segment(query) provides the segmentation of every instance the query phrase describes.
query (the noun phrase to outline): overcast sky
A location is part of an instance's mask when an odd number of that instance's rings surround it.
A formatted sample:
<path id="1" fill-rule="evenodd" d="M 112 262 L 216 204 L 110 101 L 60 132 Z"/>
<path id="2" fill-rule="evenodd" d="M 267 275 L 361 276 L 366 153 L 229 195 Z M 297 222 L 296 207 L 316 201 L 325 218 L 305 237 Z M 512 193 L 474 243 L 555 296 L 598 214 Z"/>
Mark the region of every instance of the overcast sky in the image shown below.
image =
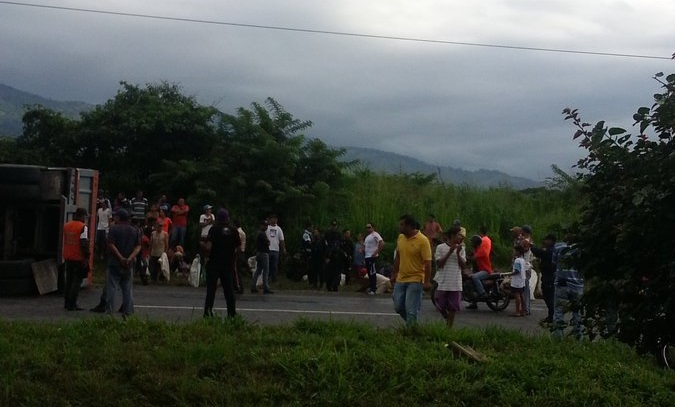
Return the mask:
<path id="1" fill-rule="evenodd" d="M 565 106 L 579 108 L 586 122 L 604 121 L 633 130 L 631 117 L 639 106 L 650 106 L 660 86 L 651 77 L 655 72 L 675 73 L 675 61 L 668 59 L 675 51 L 675 0 L 587 1 L 527 0 L 435 1 L 413 0 L 270 0 L 58 1 L 35 0 L 24 4 L 57 6 L 203 21 L 191 22 L 33 7 L 0 2 L 0 83 L 56 100 L 78 100 L 98 105 L 115 96 L 121 80 L 142 86 L 163 80 L 180 85 L 184 93 L 228 113 L 272 96 L 297 118 L 315 123 L 307 135 L 337 146 L 363 146 L 408 155 L 436 165 L 448 165 L 470 170 L 486 168 L 539 180 L 549 176 L 551 163 L 568 170 L 583 153 L 571 139 L 574 130 L 560 113 Z M 458 45 L 446 42 L 455 42 L 665 57 L 661 59 L 619 57 Z M 278 30 L 208 23 L 204 21 L 440 41 L 411 41 Z"/>

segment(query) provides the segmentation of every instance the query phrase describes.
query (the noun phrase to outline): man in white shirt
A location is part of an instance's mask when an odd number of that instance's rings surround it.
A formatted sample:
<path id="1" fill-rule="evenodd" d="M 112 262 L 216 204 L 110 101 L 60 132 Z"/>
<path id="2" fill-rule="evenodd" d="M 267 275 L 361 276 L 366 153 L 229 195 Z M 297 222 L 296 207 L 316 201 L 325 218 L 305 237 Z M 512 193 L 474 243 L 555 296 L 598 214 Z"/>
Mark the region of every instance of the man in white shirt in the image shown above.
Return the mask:
<path id="1" fill-rule="evenodd" d="M 215 222 L 215 217 L 212 211 L 212 206 L 208 204 L 203 207 L 203 212 L 200 216 L 199 221 L 200 231 L 200 240 L 199 244 L 200 248 L 200 258 L 203 265 L 205 263 L 208 256 L 208 252 L 206 250 L 206 244 L 209 231 Z"/>
<path id="2" fill-rule="evenodd" d="M 375 264 L 380 253 L 384 247 L 384 242 L 381 236 L 374 228 L 374 224 L 371 222 L 366 225 L 366 235 L 364 242 L 365 265 L 368 272 L 369 284 L 368 295 L 374 295 L 377 291 L 377 273 Z"/>
<path id="3" fill-rule="evenodd" d="M 277 215 L 271 214 L 268 219 L 268 225 L 266 233 L 270 243 L 269 248 L 269 279 L 272 281 L 276 281 L 277 277 L 280 255 L 280 253 L 286 253 L 283 230 L 277 225 L 278 220 Z"/>
<path id="4" fill-rule="evenodd" d="M 101 207 L 97 211 L 97 220 L 98 220 L 96 233 L 95 240 L 96 247 L 100 258 L 103 259 L 106 251 L 107 244 L 106 239 L 112 217 L 112 211 L 110 208 L 108 199 L 103 199 L 105 200 L 101 200 Z"/>

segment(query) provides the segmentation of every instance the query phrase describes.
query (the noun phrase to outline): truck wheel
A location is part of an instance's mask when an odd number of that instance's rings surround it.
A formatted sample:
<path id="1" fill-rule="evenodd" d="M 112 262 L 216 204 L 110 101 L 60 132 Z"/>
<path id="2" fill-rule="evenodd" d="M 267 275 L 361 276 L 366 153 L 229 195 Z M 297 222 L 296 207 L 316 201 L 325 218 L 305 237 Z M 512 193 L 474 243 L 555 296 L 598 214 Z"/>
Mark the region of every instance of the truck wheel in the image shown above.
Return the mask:
<path id="1" fill-rule="evenodd" d="M 34 259 L 22 259 L 24 260 L 4 261 L 0 261 L 0 279 L 33 279 L 33 274 L 31 265 L 34 261 Z"/>
<path id="2" fill-rule="evenodd" d="M 0 184 L 39 184 L 41 176 L 41 172 L 38 167 L 22 166 L 0 166 Z"/>
<path id="3" fill-rule="evenodd" d="M 34 295 L 38 295 L 38 290 L 35 282 L 33 278 L 29 279 L 24 278 L 22 279 L 0 279 L 0 296 L 13 296 Z"/>

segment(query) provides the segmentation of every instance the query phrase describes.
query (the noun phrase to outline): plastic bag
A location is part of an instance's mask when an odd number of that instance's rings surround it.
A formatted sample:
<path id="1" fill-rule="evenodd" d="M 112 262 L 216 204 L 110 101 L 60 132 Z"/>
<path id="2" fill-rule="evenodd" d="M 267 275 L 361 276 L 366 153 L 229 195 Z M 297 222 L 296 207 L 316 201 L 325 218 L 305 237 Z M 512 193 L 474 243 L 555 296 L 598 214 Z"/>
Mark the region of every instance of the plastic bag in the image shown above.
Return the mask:
<path id="1" fill-rule="evenodd" d="M 201 255 L 197 254 L 192 262 L 190 267 L 190 271 L 188 277 L 188 282 L 191 286 L 195 287 L 199 287 L 201 270 L 200 256 Z"/>
<path id="2" fill-rule="evenodd" d="M 162 255 L 159 260 L 160 265 L 162 274 L 166 280 L 167 281 L 171 280 L 170 279 L 170 267 L 168 257 L 166 253 L 162 253 Z"/>

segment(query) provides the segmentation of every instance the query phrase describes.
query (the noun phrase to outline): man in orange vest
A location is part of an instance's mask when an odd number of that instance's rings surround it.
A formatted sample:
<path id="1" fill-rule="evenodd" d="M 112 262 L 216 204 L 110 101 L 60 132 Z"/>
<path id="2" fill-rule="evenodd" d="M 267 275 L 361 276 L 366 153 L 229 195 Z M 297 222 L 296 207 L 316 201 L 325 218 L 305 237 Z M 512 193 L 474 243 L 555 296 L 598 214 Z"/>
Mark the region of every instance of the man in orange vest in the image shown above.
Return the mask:
<path id="1" fill-rule="evenodd" d="M 64 308 L 69 311 L 77 311 L 84 310 L 76 304 L 82 279 L 85 278 L 89 270 L 89 248 L 88 229 L 84 221 L 87 216 L 87 210 L 83 208 L 77 208 L 72 221 L 66 223 L 63 228 L 63 257 L 65 264 L 65 301 Z"/>

